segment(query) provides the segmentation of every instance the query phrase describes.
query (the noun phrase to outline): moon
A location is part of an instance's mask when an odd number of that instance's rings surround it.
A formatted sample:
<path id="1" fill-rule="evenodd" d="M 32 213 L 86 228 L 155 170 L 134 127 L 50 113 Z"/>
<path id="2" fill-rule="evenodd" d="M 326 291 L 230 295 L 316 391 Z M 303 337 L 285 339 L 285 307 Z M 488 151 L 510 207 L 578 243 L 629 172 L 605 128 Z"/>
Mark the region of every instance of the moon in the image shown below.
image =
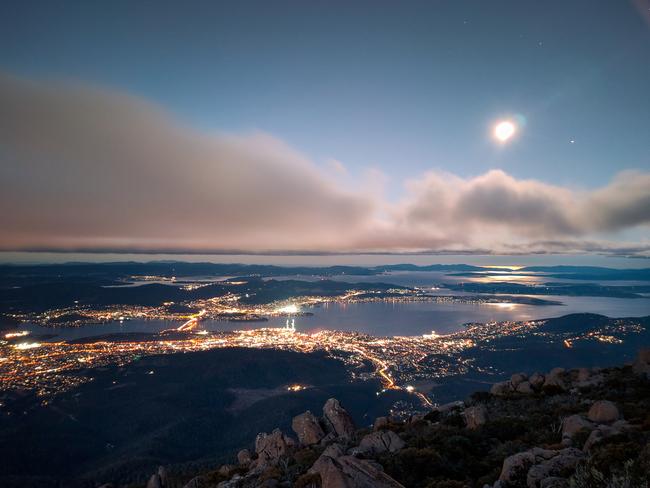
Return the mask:
<path id="1" fill-rule="evenodd" d="M 496 123 L 493 130 L 493 135 L 499 142 L 504 143 L 511 139 L 515 134 L 517 130 L 517 126 L 512 121 L 508 120 L 504 120 Z"/>

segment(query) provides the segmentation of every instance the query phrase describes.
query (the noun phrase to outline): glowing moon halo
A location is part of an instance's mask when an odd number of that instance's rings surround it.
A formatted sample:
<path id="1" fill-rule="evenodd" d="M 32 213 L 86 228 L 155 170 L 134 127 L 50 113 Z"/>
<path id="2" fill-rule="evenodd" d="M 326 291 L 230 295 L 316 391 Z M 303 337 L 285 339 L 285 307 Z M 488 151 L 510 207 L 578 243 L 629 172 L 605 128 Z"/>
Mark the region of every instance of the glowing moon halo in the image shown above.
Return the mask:
<path id="1" fill-rule="evenodd" d="M 504 143 L 513 137 L 517 130 L 516 125 L 512 121 L 508 120 L 504 120 L 499 122 L 494 126 L 493 133 L 494 136 L 499 142 Z"/>

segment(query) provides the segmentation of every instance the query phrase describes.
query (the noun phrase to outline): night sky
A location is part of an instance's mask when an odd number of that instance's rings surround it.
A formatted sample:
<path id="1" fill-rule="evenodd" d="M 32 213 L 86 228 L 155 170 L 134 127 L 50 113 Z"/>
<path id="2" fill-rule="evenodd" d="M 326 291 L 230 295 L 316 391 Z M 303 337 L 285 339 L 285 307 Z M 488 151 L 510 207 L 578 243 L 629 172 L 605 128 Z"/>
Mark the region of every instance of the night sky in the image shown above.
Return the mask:
<path id="1" fill-rule="evenodd" d="M 650 1 L 466 1 L 415 2 L 144 2 L 5 2 L 0 8 L 0 224 L 0 249 L 8 251 L 41 250 L 240 252 L 413 252 L 527 255 L 550 253 L 650 257 Z M 494 136 L 495 125 L 504 121 L 513 124 L 514 134 L 503 142 Z"/>

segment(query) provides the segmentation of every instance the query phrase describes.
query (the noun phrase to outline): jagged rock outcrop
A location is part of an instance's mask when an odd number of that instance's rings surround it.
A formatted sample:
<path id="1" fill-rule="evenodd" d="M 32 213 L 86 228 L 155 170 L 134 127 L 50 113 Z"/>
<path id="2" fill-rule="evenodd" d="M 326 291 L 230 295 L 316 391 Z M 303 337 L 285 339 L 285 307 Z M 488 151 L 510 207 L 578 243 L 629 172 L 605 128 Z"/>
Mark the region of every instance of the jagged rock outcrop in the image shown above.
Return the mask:
<path id="1" fill-rule="evenodd" d="M 345 455 L 345 450 L 342 445 L 338 443 L 334 443 L 329 445 L 323 452 L 320 456 L 325 456 L 330 457 L 335 459 L 344 455 Z"/>
<path id="2" fill-rule="evenodd" d="M 240 466 L 247 466 L 251 464 L 252 458 L 250 451 L 247 449 L 241 449 L 237 454 L 237 460 Z"/>
<path id="3" fill-rule="evenodd" d="M 588 417 L 592 422 L 599 423 L 612 423 L 619 419 L 620 414 L 618 408 L 613 402 L 605 400 L 601 400 L 594 403 L 588 411 Z"/>
<path id="4" fill-rule="evenodd" d="M 585 368 L 567 371 L 563 368 L 554 368 L 547 374 L 534 373 L 529 377 L 524 373 L 519 373 L 513 374 L 509 380 L 495 383 L 491 387 L 490 392 L 493 396 L 502 397 L 514 394 L 530 395 L 541 392 L 545 388 L 551 391 L 568 391 L 577 388 L 585 388 L 595 386 L 602 383 L 603 379 L 603 375 L 597 370 Z M 642 363 L 642 360 L 636 360 Z"/>
<path id="5" fill-rule="evenodd" d="M 160 477 L 158 473 L 154 473 L 149 479 L 147 483 L 146 488 L 164 488 Z"/>
<path id="6" fill-rule="evenodd" d="M 296 434 L 301 445 L 307 446 L 319 443 L 325 436 L 325 434 L 318 420 L 310 411 L 307 411 L 293 418 L 292 423 L 292 429 Z"/>
<path id="7" fill-rule="evenodd" d="M 384 430 L 371 433 L 363 437 L 359 445 L 359 452 L 378 454 L 378 453 L 389 452 L 394 453 L 404 448 L 405 443 L 395 432 L 388 430 Z"/>
<path id="8" fill-rule="evenodd" d="M 371 461 L 359 459 L 353 456 L 342 456 L 337 458 L 333 458 L 326 456 L 321 456 L 312 467 L 311 471 L 320 475 L 322 488 L 404 488 L 401 484 L 383 472 L 380 465 Z"/>
<path id="9" fill-rule="evenodd" d="M 170 484 L 167 469 L 163 466 L 159 466 L 155 473 L 151 475 L 146 485 L 146 488 L 169 488 Z"/>
<path id="10" fill-rule="evenodd" d="M 324 420 L 329 431 L 334 433 L 336 436 L 347 439 L 352 437 L 356 431 L 356 427 L 352 418 L 348 412 L 343 408 L 338 400 L 331 397 L 325 404 L 323 408 Z"/>
<path id="11" fill-rule="evenodd" d="M 279 429 L 275 429 L 271 434 L 263 433 L 258 434 L 255 443 L 255 448 L 258 458 L 258 465 L 275 465 L 284 456 L 288 456 L 294 445 L 294 441 L 283 434 Z"/>
<path id="12" fill-rule="evenodd" d="M 357 431 L 349 414 L 336 399 L 328 399 L 323 408 L 323 418 L 318 418 L 308 411 L 295 417 L 291 423 L 300 444 L 277 429 L 270 434 L 258 434 L 253 455 L 245 449 L 237 453 L 238 466 L 226 465 L 213 472 L 229 479 L 218 484 L 218 488 L 263 488 L 298 486 L 309 488 L 399 488 L 402 484 L 419 486 L 420 480 L 440 479 L 440 486 L 458 486 L 462 483 L 493 482 L 497 466 L 487 465 L 478 477 L 466 478 L 478 461 L 499 459 L 514 446 L 524 446 L 524 450 L 508 457 L 502 462 L 499 478 L 491 488 L 569 488 L 580 475 L 589 480 L 593 460 L 608 458 L 613 444 L 615 457 L 629 452 L 630 446 L 638 446 L 639 459 L 644 460 L 644 447 L 650 439 L 647 413 L 650 401 L 646 401 L 648 386 L 627 367 L 616 369 L 555 369 L 545 375 L 519 373 L 492 388 L 492 395 L 478 394 L 466 402 L 453 402 L 433 408 L 427 416 L 416 415 L 402 421 L 383 417 L 376 419 L 370 432 Z M 207 477 L 196 477 L 184 488 L 214 488 L 214 483 Z M 162 482 L 167 473 L 160 470 L 151 477 L 149 488 L 168 488 Z M 440 467 L 455 464 L 460 457 L 462 464 L 440 476 Z M 483 440 L 474 448 L 468 449 L 475 438 Z M 390 475 L 386 473 L 376 460 L 382 460 Z M 580 481 L 579 486 L 591 486 L 592 481 Z M 621 420 L 621 411 L 630 421 Z M 447 446 L 452 455 L 444 455 Z"/>

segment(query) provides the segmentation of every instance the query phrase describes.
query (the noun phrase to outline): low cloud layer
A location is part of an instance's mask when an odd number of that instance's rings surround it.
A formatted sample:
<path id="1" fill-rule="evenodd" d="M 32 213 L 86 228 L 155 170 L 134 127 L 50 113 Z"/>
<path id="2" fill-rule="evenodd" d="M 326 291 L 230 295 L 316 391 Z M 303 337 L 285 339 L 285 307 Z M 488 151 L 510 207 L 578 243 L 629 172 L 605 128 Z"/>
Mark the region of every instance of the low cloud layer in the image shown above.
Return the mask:
<path id="1" fill-rule="evenodd" d="M 245 135 L 209 134 L 184 125 L 157 106 L 121 93 L 72 83 L 38 82 L 0 75 L 0 227 L 0 250 L 148 250 L 202 252 L 236 250 L 250 252 L 360 252 L 365 251 L 414 252 L 595 252 L 649 255 L 647 233 L 650 223 L 650 173 L 622 172 L 603 188 L 590 191 L 575 190 L 532 180 L 518 180 L 498 169 L 470 179 L 432 172 L 405 184 L 405 197 L 398 203 L 385 202 L 373 184 L 358 185 L 364 190 L 355 190 L 342 162 L 318 165 L 274 137 L 259 133 Z M 621 236 L 633 228 L 642 242 L 620 243 Z"/>

